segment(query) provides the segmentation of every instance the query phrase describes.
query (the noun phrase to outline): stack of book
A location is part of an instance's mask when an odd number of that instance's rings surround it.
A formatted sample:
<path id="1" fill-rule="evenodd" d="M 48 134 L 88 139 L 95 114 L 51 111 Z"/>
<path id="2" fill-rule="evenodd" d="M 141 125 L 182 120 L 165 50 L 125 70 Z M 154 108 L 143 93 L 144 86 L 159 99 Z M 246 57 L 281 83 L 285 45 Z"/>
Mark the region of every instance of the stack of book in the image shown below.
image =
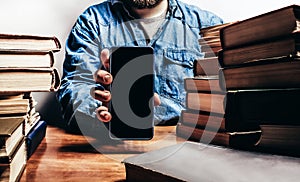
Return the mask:
<path id="1" fill-rule="evenodd" d="M 60 84 L 60 78 L 57 69 L 53 66 L 54 62 L 54 52 L 59 51 L 61 47 L 60 43 L 56 37 L 49 37 L 29 35 L 0 34 L 0 181 L 17 181 L 25 167 L 27 161 L 44 137 L 46 132 L 46 122 L 41 119 L 41 117 L 35 107 L 37 103 L 33 97 L 31 92 L 45 92 L 56 91 Z"/>
<path id="2" fill-rule="evenodd" d="M 240 22 L 220 30 L 220 34 L 222 49 L 219 55 L 220 66 L 224 69 L 220 73 L 224 81 L 220 84 L 226 92 L 234 91 L 241 95 L 247 96 L 248 101 L 239 108 L 248 108 L 244 112 L 250 116 L 244 118 L 251 122 L 256 123 L 260 128 L 262 133 L 260 139 L 256 144 L 257 148 L 287 154 L 294 154 L 299 155 L 300 137 L 300 123 L 298 120 L 298 112 L 300 97 L 300 49 L 299 45 L 300 41 L 300 5 L 290 5 Z"/>
<path id="3" fill-rule="evenodd" d="M 220 119 L 222 119 L 223 112 L 219 114 L 214 112 L 209 111 L 212 103 L 208 100 L 210 99 L 201 100 L 201 106 L 205 106 L 207 108 L 199 108 L 198 105 L 199 104 L 198 95 L 202 95 L 206 98 L 210 98 L 214 94 L 221 94 L 217 96 L 223 97 L 222 94 L 223 93 L 219 85 L 219 70 L 220 68 L 218 60 L 217 54 L 221 49 L 220 37 L 219 30 L 224 27 L 232 23 L 227 23 L 225 24 L 217 25 L 204 28 L 200 30 L 201 37 L 198 42 L 201 47 L 201 51 L 205 54 L 203 58 L 199 59 L 194 62 L 194 78 L 186 78 L 184 82 L 185 89 L 187 93 L 187 104 L 188 108 L 182 111 L 180 121 L 177 126 L 177 135 L 183 137 L 189 137 L 194 132 L 199 134 L 203 133 L 205 127 L 208 126 L 208 119 L 210 124 L 214 124 L 217 128 L 220 124 Z M 196 103 L 196 107 L 188 107 L 192 102 Z M 193 135 L 190 139 L 195 138 Z M 201 139 L 199 137 L 195 137 L 198 139 Z"/>
<path id="4" fill-rule="evenodd" d="M 194 78 L 185 78 L 185 89 L 187 93 L 186 98 L 187 102 L 186 103 L 187 109 L 182 111 L 180 121 L 177 126 L 177 135 L 188 140 L 200 141 L 204 143 L 209 143 L 228 146 L 242 146 L 244 147 L 252 145 L 258 140 L 260 133 L 258 129 L 254 127 L 249 131 L 248 128 L 244 127 L 237 131 L 235 125 L 231 125 L 225 120 L 226 98 L 226 93 L 220 86 L 219 74 L 220 70 L 219 60 L 217 54 L 222 49 L 220 39 L 220 30 L 232 24 L 233 23 L 226 23 L 226 24 L 209 27 L 199 31 L 203 38 L 204 39 L 199 41 L 200 45 L 202 46 L 206 39 L 208 41 L 207 45 L 211 45 L 211 39 L 205 37 L 212 34 L 214 38 L 213 44 L 216 48 L 211 56 L 196 61 L 194 65 Z M 247 140 L 247 142 L 243 142 L 242 139 Z M 215 32 L 213 33 L 206 33 L 208 32 Z"/>
<path id="5" fill-rule="evenodd" d="M 192 90 L 187 93 L 187 111 L 183 111 L 181 123 L 192 123 L 195 129 L 179 129 L 178 133 L 190 139 L 200 141 L 206 135 L 209 140 L 213 144 L 219 144 L 234 147 L 246 147 L 284 154 L 299 155 L 300 137 L 300 123 L 297 116 L 298 110 L 300 106 L 300 49 L 299 45 L 300 41 L 300 23 L 299 19 L 300 15 L 300 7 L 297 5 L 291 5 L 241 21 L 233 23 L 220 29 L 220 38 L 222 49 L 218 53 L 218 58 L 221 68 L 219 71 L 219 83 L 216 81 L 201 81 L 202 85 L 192 84 L 192 87 L 187 85 L 187 89 Z M 207 90 L 203 85 L 206 82 L 211 86 L 207 93 L 200 90 Z M 194 113 L 186 112 L 193 109 Z M 212 127 L 214 132 L 210 133 Z M 202 113 L 206 113 L 205 118 Z"/>

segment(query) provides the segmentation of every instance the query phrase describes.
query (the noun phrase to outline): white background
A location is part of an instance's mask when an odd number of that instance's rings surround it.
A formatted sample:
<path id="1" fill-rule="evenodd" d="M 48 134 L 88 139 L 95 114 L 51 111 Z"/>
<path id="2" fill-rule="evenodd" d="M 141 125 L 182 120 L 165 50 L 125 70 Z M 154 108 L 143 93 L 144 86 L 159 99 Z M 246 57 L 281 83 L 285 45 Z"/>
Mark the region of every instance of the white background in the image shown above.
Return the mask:
<path id="1" fill-rule="evenodd" d="M 0 33 L 12 33 L 31 34 L 51 36 L 55 36 L 59 38 L 63 47 L 61 51 L 55 55 L 56 59 L 55 67 L 61 70 L 64 56 L 64 47 L 66 39 L 71 28 L 77 18 L 88 6 L 103 1 L 101 0 L 0 0 Z M 253 0 L 249 1 L 243 0 L 182 0 L 184 1 L 198 6 L 203 9 L 211 11 L 223 18 L 225 22 L 241 20 L 285 6 L 292 4 L 300 4 L 300 0 Z M 39 103 L 37 107 L 47 121 L 52 120 L 57 120 L 58 118 L 53 116 L 53 112 L 59 112 L 54 101 L 54 93 L 35 93 L 34 96 Z"/>

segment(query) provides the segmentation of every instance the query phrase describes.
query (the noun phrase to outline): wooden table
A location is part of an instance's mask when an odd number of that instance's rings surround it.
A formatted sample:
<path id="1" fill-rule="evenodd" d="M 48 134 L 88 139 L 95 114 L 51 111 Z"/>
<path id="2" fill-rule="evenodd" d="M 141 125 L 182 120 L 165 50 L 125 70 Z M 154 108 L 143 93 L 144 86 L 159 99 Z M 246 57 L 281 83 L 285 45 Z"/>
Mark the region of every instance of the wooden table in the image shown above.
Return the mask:
<path id="1" fill-rule="evenodd" d="M 28 161 L 24 172 L 20 180 L 21 182 L 28 181 L 32 182 L 37 181 L 88 181 L 118 181 L 120 182 L 125 180 L 125 167 L 121 162 L 124 158 L 141 153 L 177 143 L 182 141 L 175 136 L 175 126 L 155 126 L 155 137 L 150 141 L 132 141 L 125 144 L 119 144 L 114 146 L 110 145 L 100 145 L 96 148 L 90 144 L 90 138 L 80 135 L 69 134 L 59 128 L 52 126 L 48 126 L 46 136 L 35 152 Z M 130 152 L 122 150 L 118 152 L 118 148 L 120 145 L 124 145 Z"/>

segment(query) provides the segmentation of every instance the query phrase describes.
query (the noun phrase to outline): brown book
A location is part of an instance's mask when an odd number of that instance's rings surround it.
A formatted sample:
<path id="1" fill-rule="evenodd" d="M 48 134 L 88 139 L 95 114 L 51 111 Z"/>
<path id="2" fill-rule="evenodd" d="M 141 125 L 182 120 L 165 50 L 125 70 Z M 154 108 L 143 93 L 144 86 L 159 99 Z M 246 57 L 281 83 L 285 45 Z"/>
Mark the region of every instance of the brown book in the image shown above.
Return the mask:
<path id="1" fill-rule="evenodd" d="M 21 50 L 0 50 L 0 67 L 52 67 L 54 63 L 54 56 L 52 51 L 41 51 Z"/>
<path id="2" fill-rule="evenodd" d="M 219 46 L 215 46 L 213 47 L 209 45 L 202 45 L 200 49 L 203 54 L 204 52 L 206 58 L 207 57 L 214 57 L 218 55 L 218 53 L 222 48 L 221 46 L 217 47 Z M 211 56 L 212 55 L 214 56 Z"/>
<path id="3" fill-rule="evenodd" d="M 218 35 L 214 36 L 203 37 L 198 40 L 200 46 L 204 45 L 208 45 L 212 47 L 221 47 L 220 38 L 220 36 L 216 36 Z"/>
<path id="4" fill-rule="evenodd" d="M 224 90 L 231 90 L 254 89 L 271 89 L 294 88 L 299 88 L 300 84 L 300 77 L 298 76 L 300 73 L 300 58 L 282 58 L 278 59 L 266 60 L 267 63 L 265 65 L 265 61 L 261 61 L 260 64 L 251 64 L 238 67 L 228 67 L 221 70 L 219 75 L 220 79 L 225 81 L 220 81 L 220 87 Z"/>
<path id="5" fill-rule="evenodd" d="M 206 37 L 217 36 L 219 37 L 220 33 L 219 35 L 219 31 L 220 29 L 225 27 L 233 23 L 230 22 L 228 23 L 220 24 L 212 26 L 207 27 L 200 29 L 200 34 L 202 37 Z"/>
<path id="6" fill-rule="evenodd" d="M 192 78 L 186 78 L 184 81 L 185 90 L 191 92 L 223 92 L 223 91 L 220 87 L 219 82 L 218 75 L 214 76 L 210 76 L 204 77 L 206 76 L 200 76 Z"/>
<path id="7" fill-rule="evenodd" d="M 0 163 L 9 163 L 9 162 L 12 158 L 13 154 L 21 140 L 23 140 L 24 136 L 23 133 L 24 121 L 24 117 L 20 116 L 18 117 L 0 117 Z"/>
<path id="8" fill-rule="evenodd" d="M 217 56 L 212 56 L 214 57 L 211 57 L 199 59 L 194 62 L 194 66 L 193 68 L 194 72 L 194 76 L 212 75 L 217 75 L 219 74 L 219 70 L 220 68 L 218 58 Z"/>
<path id="9" fill-rule="evenodd" d="M 257 151 L 270 153 L 280 155 L 286 155 L 300 157 L 300 125 L 291 125 L 284 124 L 280 125 L 260 125 L 260 126 L 262 133 L 260 140 L 256 144 L 254 149 Z"/>
<path id="10" fill-rule="evenodd" d="M 274 38 L 291 34 L 293 32 L 299 30 L 300 5 L 291 5 L 286 7 L 285 7 L 272 11 L 263 14 L 241 21 L 234 23 L 225 27 L 220 30 L 220 37 L 223 50 L 224 49 L 228 49 L 241 46 Z"/>
<path id="11" fill-rule="evenodd" d="M 296 156 L 300 156 L 300 137 L 299 133 L 300 129 L 300 126 L 278 125 L 262 125 L 261 130 L 244 132 L 229 132 L 217 130 L 213 131 L 206 129 L 197 128 L 179 123 L 177 126 L 176 131 L 176 135 L 184 139 L 204 143 L 208 143 L 216 145 L 228 146 L 238 148 L 246 148 L 254 150 L 276 154 Z"/>
<path id="12" fill-rule="evenodd" d="M 217 56 L 219 51 L 222 49 L 220 41 L 220 35 L 219 30 L 224 27 L 232 23 L 224 23 L 226 24 L 221 24 L 207 27 L 200 29 L 200 33 L 201 37 L 198 41 L 201 49 L 201 52 L 204 53 L 204 57 L 207 58 L 211 57 L 215 57 Z"/>
<path id="13" fill-rule="evenodd" d="M 262 153 L 238 150 L 220 146 L 208 145 L 187 141 L 188 142 L 181 143 L 145 153 L 136 155 L 125 159 L 123 162 L 125 164 L 126 174 L 126 181 L 130 182 L 137 181 L 141 181 L 145 182 L 152 181 L 177 181 L 221 181 L 225 182 L 238 181 L 250 182 L 257 181 L 263 182 L 284 181 L 297 181 L 300 177 L 300 159 L 295 157 L 281 156 Z"/>
<path id="14" fill-rule="evenodd" d="M 222 114 L 225 114 L 226 103 L 224 103 L 224 98 L 225 100 L 226 95 L 222 93 L 216 93 L 198 92 L 200 93 L 192 92 L 187 92 L 186 101 L 187 102 L 186 105 L 188 109 L 205 111 L 210 113 L 210 112 Z"/>
<path id="15" fill-rule="evenodd" d="M 187 109 L 188 110 L 183 110 L 181 113 L 180 123 L 183 125 L 185 125 L 197 128 L 211 128 L 215 130 L 227 131 L 226 126 L 224 115 L 215 113 L 211 113 L 200 111 L 191 110 Z"/>
<path id="16" fill-rule="evenodd" d="M 255 62 L 262 61 L 266 61 L 271 58 L 290 57 L 300 57 L 300 31 L 298 31 L 289 36 L 280 39 L 272 40 L 266 42 L 255 44 L 248 46 L 239 47 L 234 49 L 221 50 L 218 55 L 219 57 L 220 64 L 222 67 L 226 67 L 245 64 Z"/>
<path id="17" fill-rule="evenodd" d="M 62 48 L 60 42 L 57 37 L 53 36 L 45 36 L 16 34 L 0 34 L 0 49 L 20 49 L 31 50 L 58 51 Z"/>
<path id="18" fill-rule="evenodd" d="M 260 125 L 262 132 L 263 136 L 260 140 L 257 145 L 262 148 L 274 149 L 281 150 L 290 151 L 290 153 L 293 153 L 293 151 L 297 151 L 299 154 L 300 150 L 300 127 L 298 124 L 297 126 L 293 125 Z"/>
<path id="19" fill-rule="evenodd" d="M 60 79 L 58 71 L 56 68 L 0 68 L 0 93 L 21 92 L 25 92 L 48 91 L 53 91 L 57 90 L 60 84 Z"/>
<path id="20" fill-rule="evenodd" d="M 12 182 L 19 181 L 19 180 L 21 177 L 26 165 L 26 146 L 24 138 L 19 144 L 15 151 L 11 160 L 9 163 L 0 163 L 0 177 L 1 181 L 7 181 Z"/>
<path id="21" fill-rule="evenodd" d="M 258 142 L 261 136 L 261 132 L 260 130 L 244 132 L 233 132 L 213 131 L 192 127 L 191 126 L 183 125 L 180 122 L 176 127 L 176 135 L 185 139 L 198 142 L 217 145 L 235 147 L 241 148 L 248 147 L 254 147 L 257 142 Z"/>
<path id="22" fill-rule="evenodd" d="M 195 93 L 187 92 L 187 110 L 192 110 L 195 112 L 203 112 L 215 114 L 225 118 L 225 129 L 229 131 L 243 131 L 259 129 L 259 125 L 294 125 L 298 125 L 300 124 L 298 116 L 300 105 L 300 89 L 284 89 L 280 90 L 251 90 L 229 91 L 224 94 L 210 93 Z M 194 114 L 193 119 L 197 120 L 197 116 Z"/>
<path id="23" fill-rule="evenodd" d="M 205 57 L 209 57 L 207 55 L 215 54 L 213 55 L 217 56 L 218 52 L 222 49 L 219 36 L 208 36 L 210 37 L 205 37 L 201 38 L 198 40 L 200 47 L 201 52 L 205 54 Z"/>

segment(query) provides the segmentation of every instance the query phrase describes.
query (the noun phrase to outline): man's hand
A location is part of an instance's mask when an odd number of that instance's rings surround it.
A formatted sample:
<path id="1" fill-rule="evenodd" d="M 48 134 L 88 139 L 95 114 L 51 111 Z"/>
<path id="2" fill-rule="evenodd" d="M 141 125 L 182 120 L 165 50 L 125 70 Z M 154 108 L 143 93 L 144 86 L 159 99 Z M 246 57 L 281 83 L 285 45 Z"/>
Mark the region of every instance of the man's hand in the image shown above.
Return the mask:
<path id="1" fill-rule="evenodd" d="M 96 109 L 96 113 L 97 117 L 100 121 L 107 122 L 109 122 L 111 119 L 111 115 L 108 111 L 107 105 L 111 99 L 111 95 L 110 91 L 106 90 L 100 90 L 94 89 L 93 91 L 92 89 L 91 95 L 96 99 L 102 102 L 102 106 Z M 106 70 L 109 70 L 109 50 L 107 49 L 105 49 L 101 51 L 101 53 L 100 57 L 103 67 L 104 65 L 105 70 L 103 70 L 99 69 L 94 75 L 94 79 L 96 83 L 99 83 L 103 85 L 108 86 L 112 83 L 113 80 L 112 75 Z"/>
<path id="2" fill-rule="evenodd" d="M 110 121 L 112 117 L 110 112 L 108 112 L 108 110 L 107 106 L 111 99 L 111 95 L 110 91 L 106 90 L 99 90 L 95 89 L 91 91 L 91 95 L 96 99 L 102 102 L 103 103 L 100 107 L 96 109 L 96 114 L 98 119 L 103 122 L 108 122 Z M 104 66 L 105 70 L 103 70 L 99 69 L 94 75 L 94 79 L 96 83 L 99 83 L 105 86 L 109 86 L 112 83 L 113 79 L 112 75 L 108 72 L 109 68 L 109 50 L 104 48 L 101 52 L 100 58 L 103 66 Z M 155 106 L 160 105 L 160 99 L 158 94 L 154 92 L 154 104 Z"/>

